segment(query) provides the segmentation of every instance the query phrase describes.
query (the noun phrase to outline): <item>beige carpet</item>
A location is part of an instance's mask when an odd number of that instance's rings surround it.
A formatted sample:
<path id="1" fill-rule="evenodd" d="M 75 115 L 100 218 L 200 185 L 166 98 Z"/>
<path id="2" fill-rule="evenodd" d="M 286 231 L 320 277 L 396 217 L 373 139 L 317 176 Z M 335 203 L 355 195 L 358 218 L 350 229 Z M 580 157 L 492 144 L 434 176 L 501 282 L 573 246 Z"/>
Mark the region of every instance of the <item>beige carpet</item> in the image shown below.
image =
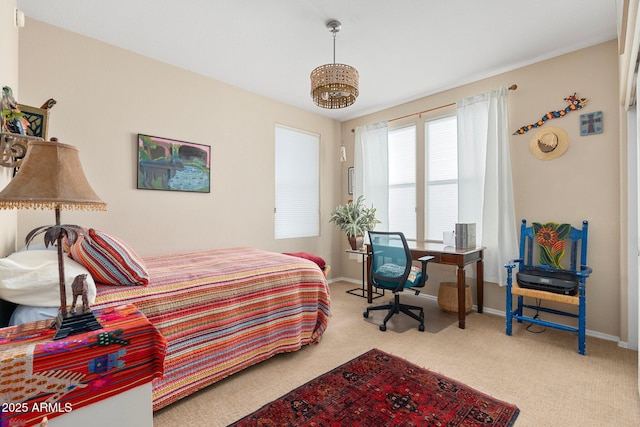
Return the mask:
<path id="1" fill-rule="evenodd" d="M 413 293 L 408 292 L 401 296 L 401 303 L 422 307 L 425 311 L 425 332 L 432 333 L 437 333 L 443 329 L 457 322 L 457 313 L 450 313 L 442 311 L 435 300 L 425 298 L 422 296 L 417 296 Z M 387 323 L 387 331 L 392 331 L 398 333 L 403 333 L 417 328 L 418 322 L 406 315 L 394 315 Z M 387 310 L 378 310 L 369 312 L 369 317 L 363 320 L 379 327 L 387 314 Z M 386 295 L 375 299 L 372 305 L 381 305 L 389 303 L 393 301 L 392 293 L 386 291 Z"/>
<path id="2" fill-rule="evenodd" d="M 425 301 L 425 333 L 408 327 L 403 320 L 388 324 L 387 332 L 379 331 L 378 326 L 361 315 L 367 305 L 365 299 L 345 293 L 353 283 L 337 282 L 332 284 L 332 318 L 321 342 L 294 353 L 280 355 L 236 374 L 154 414 L 154 427 L 195 426 L 224 426 L 248 414 L 293 389 L 374 347 L 401 357 L 433 371 L 441 373 L 501 400 L 517 405 L 521 411 L 515 425 L 519 427 L 560 426 L 640 426 L 640 400 L 638 396 L 638 352 L 619 348 L 615 343 L 587 337 L 587 356 L 577 354 L 577 337 L 571 333 L 549 329 L 539 334 L 527 332 L 523 324 L 515 326 L 513 337 L 504 334 L 504 318 L 492 315 L 472 313 L 468 315 L 465 330 L 459 330 L 454 315 L 442 313 L 433 301 Z M 441 326 L 429 329 L 426 325 L 432 320 Z M 380 304 L 387 297 L 374 300 Z M 453 321 L 446 327 L 447 317 Z"/>

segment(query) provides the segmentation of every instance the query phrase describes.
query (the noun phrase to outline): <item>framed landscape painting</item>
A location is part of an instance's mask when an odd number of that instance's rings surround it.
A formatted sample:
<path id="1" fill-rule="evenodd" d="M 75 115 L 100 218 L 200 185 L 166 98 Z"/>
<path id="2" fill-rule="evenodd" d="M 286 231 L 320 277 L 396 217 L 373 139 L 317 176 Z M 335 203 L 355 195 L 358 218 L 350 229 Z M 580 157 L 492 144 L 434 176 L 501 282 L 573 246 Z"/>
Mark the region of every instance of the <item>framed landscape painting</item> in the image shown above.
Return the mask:
<path id="1" fill-rule="evenodd" d="M 138 148 L 137 189 L 145 189 L 210 193 L 210 172 L 211 150 L 210 146 L 175 140 L 142 134 L 138 134 L 137 142 Z"/>

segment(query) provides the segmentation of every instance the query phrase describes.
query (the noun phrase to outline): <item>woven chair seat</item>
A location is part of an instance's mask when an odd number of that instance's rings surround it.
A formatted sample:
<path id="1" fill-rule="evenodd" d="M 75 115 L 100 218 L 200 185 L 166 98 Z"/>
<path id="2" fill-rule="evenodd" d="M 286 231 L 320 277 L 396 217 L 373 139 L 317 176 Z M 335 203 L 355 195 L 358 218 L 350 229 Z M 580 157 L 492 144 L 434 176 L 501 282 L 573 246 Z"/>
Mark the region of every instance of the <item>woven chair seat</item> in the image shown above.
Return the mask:
<path id="1" fill-rule="evenodd" d="M 520 295 L 526 297 L 541 299 L 575 305 L 578 306 L 579 304 L 579 295 L 573 295 L 575 296 L 553 293 L 545 291 L 523 288 L 518 285 L 517 282 L 513 282 L 511 293 L 514 295 Z"/>

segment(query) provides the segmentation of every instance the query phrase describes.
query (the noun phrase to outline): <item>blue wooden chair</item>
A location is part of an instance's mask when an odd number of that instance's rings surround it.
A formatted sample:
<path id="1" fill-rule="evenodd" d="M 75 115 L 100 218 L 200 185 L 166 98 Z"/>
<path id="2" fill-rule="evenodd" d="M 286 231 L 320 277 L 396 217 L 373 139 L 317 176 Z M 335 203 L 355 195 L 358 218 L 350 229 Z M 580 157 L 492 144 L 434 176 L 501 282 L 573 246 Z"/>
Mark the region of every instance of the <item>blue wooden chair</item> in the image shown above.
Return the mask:
<path id="1" fill-rule="evenodd" d="M 394 301 L 388 304 L 368 307 L 363 314 L 364 318 L 369 318 L 369 312 L 375 310 L 387 310 L 388 312 L 383 322 L 379 327 L 381 331 L 385 331 L 387 322 L 393 315 L 401 312 L 419 321 L 419 331 L 424 331 L 424 311 L 422 307 L 404 304 L 400 304 L 399 295 L 404 289 L 414 290 L 416 296 L 420 292 L 419 288 L 424 287 L 427 279 L 427 263 L 434 256 L 425 256 L 418 259 L 421 263 L 421 268 L 413 267 L 412 262 L 412 256 L 404 234 L 400 232 L 377 232 L 369 231 L 371 254 L 371 262 L 369 278 L 373 286 L 379 289 L 392 291 L 394 295 Z"/>
<path id="2" fill-rule="evenodd" d="M 578 352 L 584 356 L 586 340 L 586 299 L 585 282 L 593 270 L 587 266 L 587 247 L 588 221 L 583 221 L 581 229 L 574 228 L 570 224 L 544 223 L 533 222 L 529 227 L 524 219 L 521 226 L 519 258 L 512 261 L 505 265 L 507 271 L 506 302 L 506 335 L 512 335 L 512 322 L 514 318 L 518 323 L 527 322 L 543 326 L 578 333 Z M 567 325 L 539 318 L 539 311 L 577 319 L 577 327 Z M 549 301 L 577 306 L 577 312 L 542 306 L 542 301 Z M 524 303 L 525 296 L 540 301 L 535 305 Z M 536 314 L 532 316 L 525 315 L 524 309 L 534 310 Z M 514 295 L 518 298 L 516 308 L 512 308 L 512 299 Z M 513 273 L 516 265 L 519 267 L 514 282 Z M 567 250 L 569 256 L 564 258 Z"/>

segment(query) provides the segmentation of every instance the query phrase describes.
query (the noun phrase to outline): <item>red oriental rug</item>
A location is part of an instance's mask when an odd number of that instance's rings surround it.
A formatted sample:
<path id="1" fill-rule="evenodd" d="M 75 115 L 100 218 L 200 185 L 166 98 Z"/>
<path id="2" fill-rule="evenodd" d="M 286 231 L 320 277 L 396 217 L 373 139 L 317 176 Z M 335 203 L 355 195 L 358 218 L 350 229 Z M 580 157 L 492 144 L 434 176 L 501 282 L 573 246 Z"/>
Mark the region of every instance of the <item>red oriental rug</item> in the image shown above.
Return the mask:
<path id="1" fill-rule="evenodd" d="M 519 412 L 516 406 L 500 401 L 449 378 L 429 371 L 404 360 L 376 349 L 372 349 L 366 353 L 292 391 L 231 425 L 236 427 L 247 426 L 367 426 L 513 426 Z"/>

